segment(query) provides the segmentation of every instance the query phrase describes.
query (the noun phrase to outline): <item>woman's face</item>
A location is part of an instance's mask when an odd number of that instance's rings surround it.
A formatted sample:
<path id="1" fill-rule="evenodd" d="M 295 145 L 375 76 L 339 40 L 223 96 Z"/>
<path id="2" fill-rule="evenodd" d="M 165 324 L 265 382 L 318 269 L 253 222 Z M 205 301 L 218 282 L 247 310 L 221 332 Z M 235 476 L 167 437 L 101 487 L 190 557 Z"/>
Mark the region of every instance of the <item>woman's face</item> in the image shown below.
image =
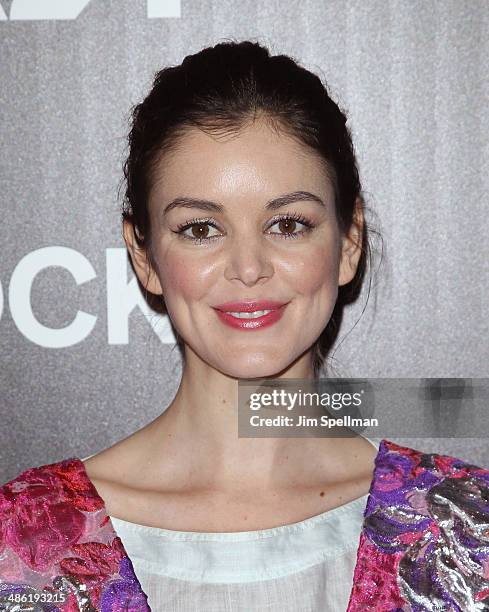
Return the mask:
<path id="1" fill-rule="evenodd" d="M 275 133 L 260 120 L 231 139 L 217 140 L 195 128 L 183 136 L 176 151 L 159 161 L 149 200 L 153 255 L 157 267 L 148 275 L 148 268 L 133 260 L 140 280 L 152 293 L 163 294 L 169 316 L 185 344 L 186 358 L 190 352 L 224 374 L 238 378 L 252 378 L 276 375 L 294 363 L 293 371 L 302 376 L 311 369 L 310 350 L 330 319 L 337 298 L 338 286 L 350 281 L 356 269 L 340 251 L 347 246 L 341 236 L 335 219 L 333 188 L 319 157 L 289 137 Z M 220 306 L 228 302 L 248 302 L 253 300 L 277 302 L 271 305 L 258 305 L 258 310 L 272 310 L 271 314 L 252 320 L 223 314 L 221 310 L 238 312 L 240 305 Z M 201 207 L 190 200 L 205 200 Z M 288 199 L 276 200 L 297 192 Z"/>

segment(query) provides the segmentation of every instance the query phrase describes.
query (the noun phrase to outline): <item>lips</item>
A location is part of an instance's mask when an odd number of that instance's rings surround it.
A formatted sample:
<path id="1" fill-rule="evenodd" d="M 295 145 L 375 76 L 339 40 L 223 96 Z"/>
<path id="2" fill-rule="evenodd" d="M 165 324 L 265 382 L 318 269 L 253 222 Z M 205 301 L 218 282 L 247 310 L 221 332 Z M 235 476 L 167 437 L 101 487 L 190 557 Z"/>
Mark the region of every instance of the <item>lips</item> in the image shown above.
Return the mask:
<path id="1" fill-rule="evenodd" d="M 224 312 L 251 312 L 263 310 L 277 310 L 287 303 L 274 300 L 256 300 L 254 301 L 231 301 L 214 306 L 215 309 Z"/>
<path id="2" fill-rule="evenodd" d="M 221 321 L 232 328 L 244 330 L 254 330 L 263 328 L 273 324 L 281 319 L 288 302 L 280 302 L 273 300 L 256 300 L 258 301 L 238 302 L 227 302 L 214 307 L 218 316 Z M 259 311 L 269 311 L 253 317 L 249 316 L 239 316 L 239 313 L 252 313 Z"/>

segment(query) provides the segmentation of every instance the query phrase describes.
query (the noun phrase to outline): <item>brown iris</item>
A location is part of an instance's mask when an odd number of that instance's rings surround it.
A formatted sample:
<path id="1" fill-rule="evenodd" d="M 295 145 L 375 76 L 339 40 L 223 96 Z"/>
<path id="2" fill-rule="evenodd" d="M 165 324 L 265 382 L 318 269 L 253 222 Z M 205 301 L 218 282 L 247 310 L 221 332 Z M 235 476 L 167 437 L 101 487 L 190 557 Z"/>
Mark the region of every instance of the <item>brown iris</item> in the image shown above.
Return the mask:
<path id="1" fill-rule="evenodd" d="M 285 233 L 292 233 L 295 228 L 296 223 L 297 222 L 292 219 L 283 219 L 279 221 L 279 227 L 281 231 L 285 228 L 284 234 Z"/>
<path id="2" fill-rule="evenodd" d="M 209 231 L 209 226 L 206 224 L 194 224 L 192 227 L 192 233 L 195 238 L 200 239 L 206 238 Z"/>

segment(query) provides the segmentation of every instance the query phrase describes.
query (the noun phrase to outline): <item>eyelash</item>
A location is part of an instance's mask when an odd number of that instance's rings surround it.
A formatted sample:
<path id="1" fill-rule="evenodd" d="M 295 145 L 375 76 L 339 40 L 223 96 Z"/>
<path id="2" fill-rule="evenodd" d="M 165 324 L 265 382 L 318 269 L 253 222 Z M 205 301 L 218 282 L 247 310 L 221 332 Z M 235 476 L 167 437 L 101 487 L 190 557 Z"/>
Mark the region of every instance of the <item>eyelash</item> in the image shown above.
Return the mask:
<path id="1" fill-rule="evenodd" d="M 305 229 L 293 233 L 279 234 L 284 239 L 296 238 L 312 230 L 315 225 L 300 213 L 291 213 L 278 216 L 273 219 L 270 227 L 283 220 L 291 220 L 296 221 L 306 226 Z M 192 219 L 178 226 L 178 230 L 174 232 L 183 238 L 199 243 L 210 241 L 217 238 L 221 236 L 215 236 L 200 238 L 189 236 L 183 233 L 185 230 L 190 228 L 195 225 L 209 225 L 217 229 L 219 229 L 213 220 L 209 218 L 210 219 Z"/>

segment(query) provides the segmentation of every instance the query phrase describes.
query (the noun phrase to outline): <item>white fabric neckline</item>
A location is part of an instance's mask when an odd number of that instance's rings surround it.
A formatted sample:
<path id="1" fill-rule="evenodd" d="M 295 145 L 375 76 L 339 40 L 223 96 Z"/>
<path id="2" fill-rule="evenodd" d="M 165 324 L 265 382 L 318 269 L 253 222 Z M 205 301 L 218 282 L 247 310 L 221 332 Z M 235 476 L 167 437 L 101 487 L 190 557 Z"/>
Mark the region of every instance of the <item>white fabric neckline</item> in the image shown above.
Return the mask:
<path id="1" fill-rule="evenodd" d="M 180 542 L 194 541 L 242 542 L 253 540 L 260 540 L 279 536 L 284 533 L 291 534 L 309 528 L 313 528 L 320 524 L 333 521 L 343 515 L 364 507 L 369 494 L 366 494 L 340 506 L 297 522 L 270 528 L 256 530 L 233 532 L 205 532 L 183 531 L 147 526 L 110 516 L 114 526 L 123 524 L 128 530 L 150 534 L 154 537 Z"/>
<path id="2" fill-rule="evenodd" d="M 254 582 L 282 577 L 292 573 L 303 571 L 328 559 L 335 561 L 341 554 L 357 551 L 367 494 L 342 506 L 296 523 L 269 529 L 245 532 L 214 533 L 180 532 L 139 525 L 111 517 L 114 528 L 120 537 L 137 573 L 154 574 L 181 580 L 209 583 L 231 583 Z"/>

